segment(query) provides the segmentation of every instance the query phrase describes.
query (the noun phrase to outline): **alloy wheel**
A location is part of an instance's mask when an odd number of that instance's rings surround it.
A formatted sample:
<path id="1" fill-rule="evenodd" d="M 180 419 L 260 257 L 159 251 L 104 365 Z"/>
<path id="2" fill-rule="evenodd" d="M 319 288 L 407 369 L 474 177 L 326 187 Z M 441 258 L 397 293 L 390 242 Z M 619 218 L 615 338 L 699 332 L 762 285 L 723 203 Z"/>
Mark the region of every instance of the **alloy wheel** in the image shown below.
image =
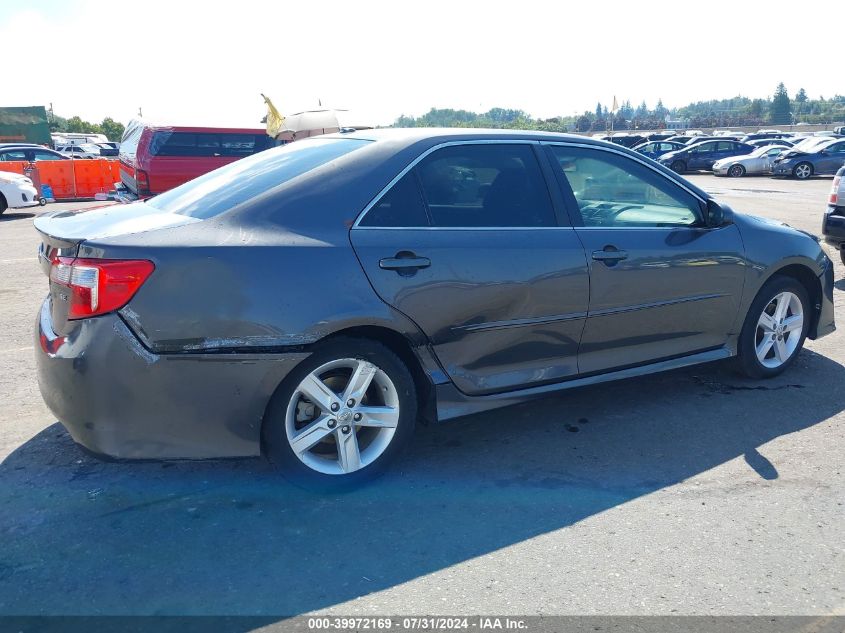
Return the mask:
<path id="1" fill-rule="evenodd" d="M 755 343 L 757 359 L 765 368 L 774 369 L 779 367 L 789 360 L 799 346 L 803 330 L 804 320 L 804 312 L 802 303 L 797 295 L 787 290 L 778 294 L 767 304 L 759 318 L 755 333 Z"/>
<path id="2" fill-rule="evenodd" d="M 745 169 L 740 165 L 732 165 L 728 171 L 728 175 L 732 177 L 740 177 L 744 175 Z"/>
<path id="3" fill-rule="evenodd" d="M 294 391 L 286 410 L 285 427 L 287 439 L 294 454 L 308 467 L 323 474 L 342 475 L 357 471 L 371 464 L 383 454 L 393 439 L 400 417 L 399 397 L 395 385 L 388 375 L 373 363 L 360 359 L 344 358 L 325 363 L 305 376 Z"/>
<path id="4" fill-rule="evenodd" d="M 801 163 L 795 167 L 794 171 L 794 175 L 799 179 L 806 179 L 810 177 L 812 173 L 812 168 L 809 164 L 805 163 Z"/>

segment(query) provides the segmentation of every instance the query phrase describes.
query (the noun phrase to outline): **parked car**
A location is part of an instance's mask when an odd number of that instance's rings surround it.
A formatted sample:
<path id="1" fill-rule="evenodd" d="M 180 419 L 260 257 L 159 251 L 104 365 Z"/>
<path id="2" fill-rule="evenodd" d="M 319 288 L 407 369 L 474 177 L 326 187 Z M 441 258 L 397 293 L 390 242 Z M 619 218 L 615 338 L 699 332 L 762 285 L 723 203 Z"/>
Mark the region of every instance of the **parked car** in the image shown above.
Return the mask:
<path id="1" fill-rule="evenodd" d="M 134 194 L 143 197 L 167 191 L 188 181 L 241 158 L 255 154 L 275 145 L 275 141 L 262 129 L 187 127 L 162 127 L 141 124 L 128 127 L 121 142 L 120 153 L 120 174 L 122 183 Z"/>
<path id="2" fill-rule="evenodd" d="M 680 149 L 660 156 L 658 160 L 678 173 L 684 173 L 688 171 L 707 170 L 712 169 L 714 163 L 718 160 L 729 157 L 749 154 L 756 148 L 747 144 L 731 140 L 710 140 L 704 142 L 687 145 Z"/>
<path id="3" fill-rule="evenodd" d="M 144 202 L 42 216 L 34 221 L 42 240 L 40 260 L 51 287 L 36 323 L 37 371 L 44 400 L 76 441 L 95 452 L 121 458 L 187 458 L 264 455 L 287 475 L 328 488 L 356 483 L 380 472 L 410 438 L 417 419 L 443 420 L 578 386 L 732 357 L 746 374 L 759 378 L 778 375 L 794 361 L 805 340 L 834 331 L 832 264 L 815 238 L 785 225 L 735 213 L 671 171 L 625 148 L 579 136 L 522 131 L 482 130 L 385 129 L 304 139 L 245 158 Z"/>
<path id="4" fill-rule="evenodd" d="M 828 202 L 828 207 L 823 219 L 822 230 L 825 241 L 839 251 L 841 260 L 845 265 L 845 166 L 837 171 L 833 181 Z"/>
<path id="5" fill-rule="evenodd" d="M 64 160 L 69 158 L 69 157 L 53 150 L 37 145 L 17 145 L 9 144 L 0 147 L 0 162 L 19 161 L 33 162 L 47 160 Z"/>
<path id="6" fill-rule="evenodd" d="M 623 133 L 616 133 L 611 136 L 610 141 L 625 147 L 631 148 L 644 142 L 647 140 L 645 136 L 637 134 Z"/>
<path id="7" fill-rule="evenodd" d="M 775 146 L 784 147 L 792 147 L 795 143 L 790 139 L 779 139 L 768 138 L 764 139 L 758 139 L 749 141 L 746 143 L 755 147 Z"/>
<path id="8" fill-rule="evenodd" d="M 650 158 L 655 159 L 664 154 L 673 151 L 683 148 L 684 144 L 666 141 L 650 141 L 633 147 L 634 150 Z"/>
<path id="9" fill-rule="evenodd" d="M 833 140 L 829 137 L 811 136 L 801 139 L 793 145 L 793 149 L 799 151 L 807 152 L 818 145 L 827 144 Z"/>
<path id="10" fill-rule="evenodd" d="M 835 174 L 845 163 L 845 140 L 837 139 L 830 139 L 825 142 L 819 143 L 802 152 L 797 146 L 783 153 L 774 160 L 772 167 L 772 173 L 776 176 L 792 176 L 800 180 L 807 179 L 815 175 L 828 175 Z"/>
<path id="11" fill-rule="evenodd" d="M 789 147 L 785 145 L 780 146 L 766 146 L 758 147 L 748 155 L 731 157 L 718 160 L 713 164 L 712 170 L 714 175 L 721 176 L 740 177 L 748 175 L 759 175 L 771 172 L 773 160 Z"/>
<path id="12" fill-rule="evenodd" d="M 105 157 L 115 157 L 119 155 L 119 152 L 116 144 L 108 143 L 97 143 L 95 144 L 99 151 L 100 156 Z"/>
<path id="13" fill-rule="evenodd" d="M 675 135 L 675 131 L 667 131 L 665 132 L 657 132 L 649 135 L 647 138 L 648 141 L 661 141 L 669 139 Z"/>
<path id="14" fill-rule="evenodd" d="M 682 144 L 685 144 L 695 137 L 695 136 L 684 134 L 678 134 L 668 137 L 666 140 L 670 142 L 674 142 Z"/>
<path id="15" fill-rule="evenodd" d="M 84 159 L 100 158 L 100 153 L 99 149 L 96 145 L 88 143 L 62 146 L 57 148 L 58 152 L 71 158 Z"/>
<path id="16" fill-rule="evenodd" d="M 4 213 L 8 208 L 22 208 L 34 206 L 40 204 L 40 196 L 31 179 L 18 173 L 0 171 L 0 214 Z"/>
<path id="17" fill-rule="evenodd" d="M 763 130 L 756 133 L 747 134 L 739 140 L 742 142 L 748 142 L 753 140 L 768 139 L 774 139 L 787 138 L 791 136 L 791 134 L 775 130 Z"/>

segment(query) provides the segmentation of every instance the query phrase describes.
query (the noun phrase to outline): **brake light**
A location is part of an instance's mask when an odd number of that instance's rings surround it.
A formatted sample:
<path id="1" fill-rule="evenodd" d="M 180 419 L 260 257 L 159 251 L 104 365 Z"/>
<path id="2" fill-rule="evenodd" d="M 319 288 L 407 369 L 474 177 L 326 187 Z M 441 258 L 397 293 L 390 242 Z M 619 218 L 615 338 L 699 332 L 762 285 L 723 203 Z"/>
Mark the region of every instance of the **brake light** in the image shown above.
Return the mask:
<path id="1" fill-rule="evenodd" d="M 833 206 L 837 206 L 838 202 L 838 193 L 840 186 L 842 178 L 841 176 L 836 176 L 833 181 L 830 197 L 829 203 Z"/>
<path id="2" fill-rule="evenodd" d="M 146 171 L 140 170 L 136 170 L 136 184 L 139 194 L 146 194 L 150 192 L 149 176 Z"/>
<path id="3" fill-rule="evenodd" d="M 125 306 L 154 270 L 154 264 L 146 260 L 123 260 L 89 259 L 60 257 L 53 260 L 50 275 L 50 280 L 71 290 L 69 297 L 68 319 L 79 319 L 102 315 Z"/>

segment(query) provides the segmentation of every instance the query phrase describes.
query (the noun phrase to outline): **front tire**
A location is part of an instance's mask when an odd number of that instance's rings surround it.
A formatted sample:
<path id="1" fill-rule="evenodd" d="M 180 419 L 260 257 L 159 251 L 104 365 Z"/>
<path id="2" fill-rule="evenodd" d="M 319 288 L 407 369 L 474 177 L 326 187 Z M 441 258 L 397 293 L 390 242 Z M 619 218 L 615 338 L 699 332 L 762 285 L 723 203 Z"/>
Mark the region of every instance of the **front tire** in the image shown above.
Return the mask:
<path id="1" fill-rule="evenodd" d="M 381 474 L 406 445 L 412 436 L 418 411 L 415 386 L 410 371 L 394 353 L 382 344 L 368 339 L 340 338 L 322 344 L 283 381 L 269 405 L 262 429 L 263 449 L 271 464 L 292 482 L 304 487 L 324 491 L 339 491 L 360 485 Z"/>
<path id="2" fill-rule="evenodd" d="M 841 247 L 839 251 L 841 261 L 845 266 L 845 249 L 844 251 Z"/>
<path id="3" fill-rule="evenodd" d="M 800 180 L 805 180 L 811 177 L 813 173 L 813 168 L 811 164 L 807 162 L 802 162 L 793 167 L 793 176 Z"/>
<path id="4" fill-rule="evenodd" d="M 790 277 L 775 275 L 763 285 L 750 307 L 740 334 L 737 359 L 740 371 L 751 378 L 770 378 L 781 374 L 795 359 L 803 346 L 809 328 L 811 314 L 809 297 L 806 289 L 801 283 Z"/>
<path id="5" fill-rule="evenodd" d="M 679 174 L 685 173 L 687 168 L 686 164 L 683 161 L 679 160 L 673 162 L 670 167 L 673 171 Z"/>
<path id="6" fill-rule="evenodd" d="M 745 168 L 741 165 L 733 165 L 729 168 L 727 172 L 728 176 L 733 177 L 743 177 L 746 172 Z"/>

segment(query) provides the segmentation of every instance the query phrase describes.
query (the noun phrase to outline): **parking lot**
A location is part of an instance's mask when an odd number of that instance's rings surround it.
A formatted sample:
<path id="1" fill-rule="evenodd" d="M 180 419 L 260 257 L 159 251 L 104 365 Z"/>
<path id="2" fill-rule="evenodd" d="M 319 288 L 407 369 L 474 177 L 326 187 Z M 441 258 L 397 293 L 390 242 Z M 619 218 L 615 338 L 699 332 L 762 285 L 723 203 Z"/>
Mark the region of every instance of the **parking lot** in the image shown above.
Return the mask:
<path id="1" fill-rule="evenodd" d="M 845 458 L 845 329 L 808 344 L 793 368 L 771 382 L 741 379 L 722 363 L 565 392 L 545 400 L 419 429 L 409 451 L 386 476 L 365 489 L 340 496 L 315 496 L 280 481 L 260 459 L 189 463 L 109 463 L 82 454 L 42 402 L 34 375 L 32 325 L 48 284 L 36 261 L 32 214 L 8 211 L 0 223 L 0 614 L 244 614 L 278 616 L 320 611 L 342 614 L 784 614 L 845 614 L 844 464 Z M 690 179 L 738 211 L 757 213 L 818 234 L 831 179 L 777 180 L 768 177 L 729 179 L 697 174 Z M 833 252 L 836 271 L 835 301 L 841 323 L 845 322 L 845 268 Z M 34 214 L 84 205 L 52 204 Z"/>

